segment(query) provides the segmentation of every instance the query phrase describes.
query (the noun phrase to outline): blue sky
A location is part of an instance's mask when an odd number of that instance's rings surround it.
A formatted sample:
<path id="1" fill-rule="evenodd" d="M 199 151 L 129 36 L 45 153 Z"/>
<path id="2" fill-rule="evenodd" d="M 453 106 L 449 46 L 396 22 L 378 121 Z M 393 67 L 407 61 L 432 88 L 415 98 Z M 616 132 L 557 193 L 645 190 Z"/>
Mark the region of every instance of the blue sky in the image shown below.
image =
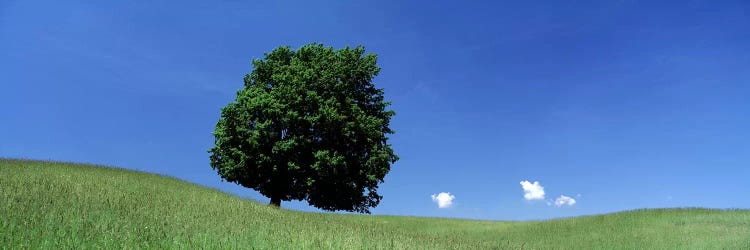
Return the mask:
<path id="1" fill-rule="evenodd" d="M 332 1 L 328 2 L 296 1 L 0 1 L 0 157 L 47 159 L 112 165 L 169 175 L 264 202 L 268 200 L 253 191 L 222 181 L 209 166 L 207 150 L 213 145 L 212 131 L 223 106 L 232 101 L 244 75 L 252 70 L 250 61 L 280 45 L 296 47 L 315 41 L 336 47 L 361 44 L 378 56 L 382 71 L 374 83 L 385 90 L 395 112 L 391 142 L 400 158 L 379 188 L 384 199 L 372 213 L 505 220 L 541 219 L 603 213 L 638 208 L 695 206 L 717 208 L 750 208 L 750 132 L 750 3 L 743 1 L 510 1 Z M 283 207 L 315 212 L 303 202 L 283 202 Z M 552 204 L 561 194 L 577 201 L 559 206 Z M 528 181 L 526 194 L 520 182 Z"/>

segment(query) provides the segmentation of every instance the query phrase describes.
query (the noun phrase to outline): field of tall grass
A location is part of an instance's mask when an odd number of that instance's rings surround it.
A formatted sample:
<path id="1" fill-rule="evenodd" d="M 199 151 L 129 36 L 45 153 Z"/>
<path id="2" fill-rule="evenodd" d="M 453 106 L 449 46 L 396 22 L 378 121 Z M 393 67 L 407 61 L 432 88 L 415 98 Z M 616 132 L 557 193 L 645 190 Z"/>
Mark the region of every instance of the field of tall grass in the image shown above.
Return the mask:
<path id="1" fill-rule="evenodd" d="M 252 201 L 169 177 L 115 168 L 65 163 L 19 160 L 0 160 L 0 248 L 239 248 L 262 249 L 589 249 L 750 249 L 750 210 L 668 209 L 637 210 L 611 214 L 542 221 L 520 222 L 486 221 L 390 216 L 350 215 L 300 212 L 274 208 Z"/>

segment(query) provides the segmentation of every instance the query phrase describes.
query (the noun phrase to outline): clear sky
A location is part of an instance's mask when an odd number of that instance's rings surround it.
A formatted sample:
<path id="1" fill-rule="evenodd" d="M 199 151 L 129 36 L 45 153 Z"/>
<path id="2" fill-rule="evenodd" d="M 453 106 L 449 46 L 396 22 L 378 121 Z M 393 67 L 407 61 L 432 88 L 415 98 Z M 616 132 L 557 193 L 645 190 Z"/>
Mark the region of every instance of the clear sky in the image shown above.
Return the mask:
<path id="1" fill-rule="evenodd" d="M 222 107 L 233 100 L 244 75 L 252 71 L 251 60 L 281 45 L 296 47 L 315 41 L 336 47 L 364 45 L 367 51 L 378 54 L 382 71 L 374 83 L 384 89 L 397 115 L 393 118 L 391 143 L 400 158 L 379 188 L 384 199 L 372 213 L 507 220 L 541 219 L 602 213 L 639 208 L 696 206 L 715 208 L 750 208 L 750 2 L 744 1 L 524 1 L 333 1 L 327 2 L 297 1 L 61 1 L 4 0 L 0 2 L 0 157 L 63 160 L 111 165 L 168 175 L 268 203 L 259 193 L 222 181 L 209 165 L 207 150 L 213 145 L 212 133 Z M 283 207 L 317 212 L 302 202 L 283 202 Z"/>

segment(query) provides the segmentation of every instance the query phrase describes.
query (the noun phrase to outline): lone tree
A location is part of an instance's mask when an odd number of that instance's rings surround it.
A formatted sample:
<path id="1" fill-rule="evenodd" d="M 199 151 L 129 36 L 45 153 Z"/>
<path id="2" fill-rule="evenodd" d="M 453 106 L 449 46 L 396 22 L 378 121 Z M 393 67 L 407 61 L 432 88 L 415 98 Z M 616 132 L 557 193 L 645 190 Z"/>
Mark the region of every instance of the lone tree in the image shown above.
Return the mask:
<path id="1" fill-rule="evenodd" d="M 366 53 L 362 46 L 337 50 L 313 42 L 294 51 L 288 47 L 280 47 L 265 55 L 264 59 L 253 60 L 254 71 L 244 77 L 244 88 L 238 91 L 235 101 L 223 108 L 214 133 L 215 145 L 209 152 L 211 165 L 223 179 L 258 191 L 269 198 L 272 205 L 280 206 L 282 200 L 307 200 L 311 206 L 330 211 L 339 210 L 368 213 L 370 208 L 378 205 L 382 197 L 377 192 L 378 185 L 389 171 L 391 164 L 398 160 L 386 136 L 394 132 L 388 127 L 394 111 L 386 109 L 390 102 L 384 101 L 383 90 L 375 87 L 372 81 L 381 69 L 376 65 L 377 55 Z"/>

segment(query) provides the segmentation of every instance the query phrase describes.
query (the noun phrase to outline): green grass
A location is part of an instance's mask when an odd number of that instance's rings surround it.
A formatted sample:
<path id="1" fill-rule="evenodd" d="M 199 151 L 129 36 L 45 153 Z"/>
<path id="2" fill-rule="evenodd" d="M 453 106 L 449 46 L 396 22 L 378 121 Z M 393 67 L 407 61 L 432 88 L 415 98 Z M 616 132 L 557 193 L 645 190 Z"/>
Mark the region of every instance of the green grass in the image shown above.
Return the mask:
<path id="1" fill-rule="evenodd" d="M 168 177 L 120 169 L 76 164 L 17 160 L 0 160 L 0 248 L 244 248 L 267 249 L 576 249 L 750 249 L 750 210 L 670 209 L 639 210 L 602 215 L 532 222 L 504 222 L 389 216 L 348 215 L 299 212 L 273 208 L 256 202 Z"/>

